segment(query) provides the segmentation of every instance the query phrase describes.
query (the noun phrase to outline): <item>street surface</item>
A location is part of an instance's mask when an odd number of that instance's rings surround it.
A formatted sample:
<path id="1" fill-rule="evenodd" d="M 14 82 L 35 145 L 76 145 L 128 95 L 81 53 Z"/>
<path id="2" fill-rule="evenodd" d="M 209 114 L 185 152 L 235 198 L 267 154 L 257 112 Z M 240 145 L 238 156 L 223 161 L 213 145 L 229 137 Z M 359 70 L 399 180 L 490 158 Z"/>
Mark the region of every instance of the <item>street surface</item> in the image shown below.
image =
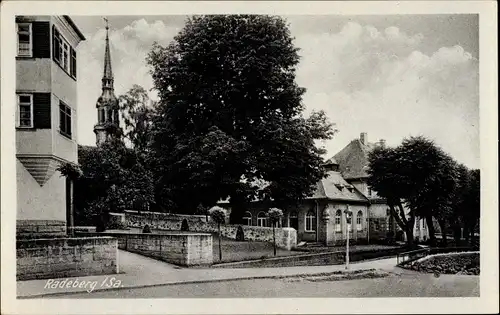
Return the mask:
<path id="1" fill-rule="evenodd" d="M 133 288 L 113 291 L 101 291 L 89 293 L 81 293 L 54 297 L 58 298 L 254 298 L 327 297 L 479 297 L 479 277 L 475 276 L 443 275 L 437 278 L 430 274 L 419 274 L 410 272 L 383 278 L 352 280 L 311 282 L 306 279 L 299 280 L 295 279 L 269 279 L 237 280 L 218 282 L 170 285 L 144 288 Z"/>

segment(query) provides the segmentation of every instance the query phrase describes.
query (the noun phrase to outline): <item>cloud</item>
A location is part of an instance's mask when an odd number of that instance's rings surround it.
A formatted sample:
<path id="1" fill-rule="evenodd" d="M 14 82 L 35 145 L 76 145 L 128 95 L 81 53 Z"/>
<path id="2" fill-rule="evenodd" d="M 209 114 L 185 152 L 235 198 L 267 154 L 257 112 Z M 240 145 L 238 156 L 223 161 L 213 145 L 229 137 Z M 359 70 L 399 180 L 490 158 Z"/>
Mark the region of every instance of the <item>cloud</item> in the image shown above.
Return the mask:
<path id="1" fill-rule="evenodd" d="M 383 137 L 389 144 L 398 145 L 404 137 L 412 135 L 423 135 L 434 140 L 459 161 L 477 167 L 479 163 L 479 117 L 478 62 L 460 46 L 443 47 L 428 55 L 421 52 L 425 46 L 425 37 L 421 34 L 410 35 L 393 26 L 380 30 L 368 25 L 364 26 L 349 21 L 338 33 L 306 34 L 296 36 L 296 43 L 301 49 L 302 58 L 297 77 L 298 84 L 307 88 L 304 100 L 307 110 L 321 109 L 326 111 L 341 132 L 334 139 L 325 143 L 330 155 L 334 154 L 363 131 L 374 137 L 371 142 Z"/>
<path id="2" fill-rule="evenodd" d="M 144 19 L 134 21 L 121 29 L 109 30 L 112 65 L 115 81 L 115 92 L 117 96 L 124 93 L 136 83 L 148 90 L 153 87 L 152 80 L 145 59 L 153 42 L 157 41 L 161 44 L 166 44 L 171 41 L 179 29 L 177 25 L 165 25 L 163 21 L 156 21 L 149 23 Z M 103 69 L 106 30 L 102 29 L 93 34 L 85 34 L 87 40 L 81 43 L 78 49 L 79 78 L 78 83 L 78 143 L 90 145 L 95 144 L 95 136 L 92 129 L 97 120 L 97 115 L 95 104 L 101 92 L 101 81 Z M 156 99 L 156 94 L 151 91 L 151 97 Z"/>
<path id="3" fill-rule="evenodd" d="M 298 84 L 308 89 L 303 99 L 307 110 L 324 109 L 340 131 L 334 139 L 325 143 L 329 155 L 333 155 L 361 132 L 367 132 L 371 142 L 384 137 L 389 145 L 397 145 L 408 135 L 423 135 L 432 139 L 458 160 L 474 167 L 479 167 L 479 122 L 478 61 L 460 46 L 429 48 L 436 44 L 435 36 L 429 39 L 417 32 L 411 33 L 395 26 L 379 27 L 348 21 L 333 25 L 330 18 L 321 19 L 320 27 L 312 25 L 309 18 L 291 18 L 290 28 L 302 57 L 297 74 Z M 116 95 L 124 93 L 135 83 L 147 89 L 152 88 L 152 80 L 144 60 L 153 42 L 157 41 L 164 45 L 171 41 L 182 25 L 167 24 L 159 20 L 138 19 L 119 29 L 110 31 L 111 49 Z M 78 141 L 83 144 L 95 144 L 95 137 L 92 131 L 97 119 L 95 103 L 100 93 L 104 47 L 105 31 L 102 29 L 93 34 L 86 34 L 87 39 L 79 48 L 79 108 Z"/>

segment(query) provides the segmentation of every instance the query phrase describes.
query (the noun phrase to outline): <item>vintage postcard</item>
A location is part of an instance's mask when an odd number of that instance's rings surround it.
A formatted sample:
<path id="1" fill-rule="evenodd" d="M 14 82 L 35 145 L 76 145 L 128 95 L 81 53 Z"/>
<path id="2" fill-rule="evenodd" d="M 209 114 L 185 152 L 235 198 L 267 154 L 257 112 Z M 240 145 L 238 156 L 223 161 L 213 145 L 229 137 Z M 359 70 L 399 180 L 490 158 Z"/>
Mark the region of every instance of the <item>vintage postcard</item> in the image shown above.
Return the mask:
<path id="1" fill-rule="evenodd" d="M 433 2 L 156 2 L 100 1 L 2 2 L 2 314 L 266 313 L 498 313 L 498 191 L 496 3 L 488 1 Z"/>

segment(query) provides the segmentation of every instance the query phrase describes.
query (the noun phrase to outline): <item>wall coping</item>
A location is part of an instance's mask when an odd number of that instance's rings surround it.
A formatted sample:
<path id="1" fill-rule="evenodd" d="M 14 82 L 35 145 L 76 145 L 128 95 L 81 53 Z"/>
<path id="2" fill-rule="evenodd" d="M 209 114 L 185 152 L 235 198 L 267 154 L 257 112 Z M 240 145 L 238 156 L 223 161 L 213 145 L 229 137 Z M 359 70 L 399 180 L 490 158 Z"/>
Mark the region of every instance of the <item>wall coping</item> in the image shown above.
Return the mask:
<path id="1" fill-rule="evenodd" d="M 104 235 L 101 237 L 94 237 L 97 238 L 114 238 L 110 236 L 104 236 L 107 235 L 118 235 L 123 236 L 121 235 L 143 236 L 210 236 L 213 234 L 201 232 L 199 233 L 195 232 L 179 233 L 177 230 L 176 233 L 161 234 L 157 233 L 130 233 L 125 231 L 123 232 L 80 232 L 83 234 L 87 233 L 90 234 L 97 234 Z M 171 231 L 169 230 L 164 230 L 167 231 Z M 91 238 L 93 237 L 89 237 L 87 238 Z"/>
<path id="2" fill-rule="evenodd" d="M 47 242 L 52 241 L 73 240 L 83 240 L 81 241 L 88 240 L 93 240 L 100 239 L 98 240 L 105 239 L 114 239 L 113 237 L 109 236 L 89 236 L 87 237 L 70 237 L 50 238 L 45 238 L 25 239 L 20 239 L 16 241 L 19 242 L 34 242 L 38 241 L 42 242 L 47 241 Z"/>
<path id="3" fill-rule="evenodd" d="M 146 211 L 128 210 L 124 210 L 123 213 L 133 214 L 146 215 L 152 215 L 170 216 L 177 217 L 183 217 L 190 218 L 188 217 L 199 218 L 204 218 L 205 220 L 206 216 L 204 215 L 196 215 L 171 213 L 157 212 Z"/>

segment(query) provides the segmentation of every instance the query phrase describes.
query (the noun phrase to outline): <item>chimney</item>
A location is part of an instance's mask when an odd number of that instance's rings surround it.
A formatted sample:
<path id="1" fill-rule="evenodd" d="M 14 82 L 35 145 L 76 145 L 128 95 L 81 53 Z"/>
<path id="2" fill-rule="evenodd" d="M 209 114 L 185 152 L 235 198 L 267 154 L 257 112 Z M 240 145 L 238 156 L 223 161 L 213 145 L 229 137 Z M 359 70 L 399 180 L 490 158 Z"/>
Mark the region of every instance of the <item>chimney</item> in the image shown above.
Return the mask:
<path id="1" fill-rule="evenodd" d="M 364 132 L 360 134 L 360 140 L 362 144 L 367 145 L 368 143 L 367 134 L 368 133 Z"/>
<path id="2" fill-rule="evenodd" d="M 380 147 L 385 148 L 386 144 L 386 140 L 384 139 L 380 139 L 379 142 Z"/>

